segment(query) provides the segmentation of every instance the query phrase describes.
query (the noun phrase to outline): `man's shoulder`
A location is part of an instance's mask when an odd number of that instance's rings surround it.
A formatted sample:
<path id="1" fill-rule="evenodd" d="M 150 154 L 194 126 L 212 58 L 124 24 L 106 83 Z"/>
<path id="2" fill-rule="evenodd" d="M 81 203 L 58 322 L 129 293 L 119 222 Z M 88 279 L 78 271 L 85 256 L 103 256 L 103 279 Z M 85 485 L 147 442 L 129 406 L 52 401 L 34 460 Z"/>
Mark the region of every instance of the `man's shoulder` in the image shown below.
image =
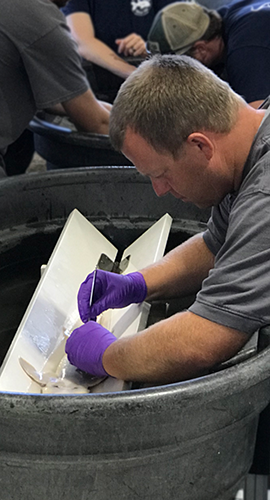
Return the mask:
<path id="1" fill-rule="evenodd" d="M 249 16 L 253 16 L 257 14 L 264 16 L 268 13 L 270 14 L 270 1 L 266 2 L 261 0 L 253 1 L 255 0 L 233 0 L 233 1 L 217 9 L 222 18 L 225 23 L 230 22 L 236 21 L 244 17 Z"/>
<path id="2" fill-rule="evenodd" d="M 253 193 L 255 189 L 265 192 L 270 193 L 270 120 L 270 108 L 266 113 L 265 117 L 255 137 L 249 153 L 249 155 L 245 164 L 243 172 L 243 179 L 240 191 L 249 192 L 251 187 Z"/>
<path id="3" fill-rule="evenodd" d="M 69 0 L 65 6 L 61 9 L 65 16 L 77 12 L 86 12 L 90 14 L 91 15 L 93 15 L 93 10 L 94 5 L 93 4 L 93 0 Z M 96 1 L 95 9 L 97 9 L 100 7 L 100 3 Z"/>
<path id="4" fill-rule="evenodd" d="M 58 8 L 49 0 L 20 0 L 1 0 L 1 6 L 0 27 L 1 31 L 5 33 L 19 43 L 27 45 L 40 38 L 56 27 L 65 22 L 65 18 Z"/>

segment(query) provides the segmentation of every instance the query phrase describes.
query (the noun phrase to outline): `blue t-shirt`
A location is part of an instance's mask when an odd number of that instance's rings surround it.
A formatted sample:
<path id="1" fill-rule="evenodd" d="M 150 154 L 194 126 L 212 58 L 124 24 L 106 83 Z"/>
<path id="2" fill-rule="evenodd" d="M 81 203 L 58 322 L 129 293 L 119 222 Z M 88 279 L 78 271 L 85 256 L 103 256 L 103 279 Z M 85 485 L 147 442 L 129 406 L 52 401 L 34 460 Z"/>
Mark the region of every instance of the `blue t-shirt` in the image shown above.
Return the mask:
<path id="1" fill-rule="evenodd" d="M 270 38 L 269 34 L 270 20 L 270 2 L 255 2 L 251 0 L 243 0 L 239 1 L 234 1 L 217 10 L 223 19 L 224 31 L 224 38 L 227 52 L 226 61 L 226 67 L 227 79 L 231 87 L 248 102 L 264 99 L 270 94 Z"/>
<path id="2" fill-rule="evenodd" d="M 87 12 L 91 17 L 95 31 L 95 36 L 106 44 L 115 51 L 118 49 L 114 39 L 123 38 L 132 33 L 136 33 L 146 40 L 149 31 L 156 13 L 171 2 L 170 0 L 70 0 L 66 6 L 62 10 L 66 16 L 76 12 Z"/>

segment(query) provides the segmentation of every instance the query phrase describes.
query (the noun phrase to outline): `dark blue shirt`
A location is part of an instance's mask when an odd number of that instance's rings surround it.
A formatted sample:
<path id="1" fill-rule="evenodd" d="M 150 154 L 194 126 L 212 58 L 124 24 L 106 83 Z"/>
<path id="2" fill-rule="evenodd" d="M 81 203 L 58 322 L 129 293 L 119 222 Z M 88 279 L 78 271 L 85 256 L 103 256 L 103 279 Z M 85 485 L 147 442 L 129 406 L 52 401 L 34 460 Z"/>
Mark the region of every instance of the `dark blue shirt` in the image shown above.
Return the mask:
<path id="1" fill-rule="evenodd" d="M 145 41 L 156 13 L 171 2 L 170 0 L 70 0 L 66 6 L 62 10 L 66 16 L 76 12 L 87 12 L 91 17 L 95 31 L 95 36 L 116 51 L 117 47 L 115 43 L 115 39 L 125 37 L 133 32 L 139 34 Z"/>
<path id="2" fill-rule="evenodd" d="M 226 61 L 226 67 L 227 79 L 232 88 L 248 102 L 265 99 L 270 93 L 270 2 L 256 2 L 249 0 L 242 0 L 240 1 L 235 1 L 217 10 L 223 19 L 224 31 L 224 39 L 227 52 Z"/>

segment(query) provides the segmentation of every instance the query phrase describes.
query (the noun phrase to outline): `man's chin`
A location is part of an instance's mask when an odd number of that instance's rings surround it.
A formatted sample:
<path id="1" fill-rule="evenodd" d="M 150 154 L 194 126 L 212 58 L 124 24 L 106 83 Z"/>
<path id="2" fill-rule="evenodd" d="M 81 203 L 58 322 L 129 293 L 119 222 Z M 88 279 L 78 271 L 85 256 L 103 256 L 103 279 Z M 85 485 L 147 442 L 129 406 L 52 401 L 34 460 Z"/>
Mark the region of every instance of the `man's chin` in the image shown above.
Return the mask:
<path id="1" fill-rule="evenodd" d="M 197 202 L 189 199 L 180 195 L 176 192 L 172 190 L 170 192 L 171 195 L 185 203 L 190 203 L 196 206 L 201 209 L 205 209 L 213 207 L 214 203 L 206 202 Z M 215 204 L 218 205 L 218 203 Z"/>
<path id="2" fill-rule="evenodd" d="M 211 205 L 208 201 L 208 203 L 204 202 L 206 203 L 201 202 L 203 203 L 197 203 L 193 202 L 194 205 L 196 206 L 200 209 L 206 209 L 211 208 L 214 206 L 213 202 Z"/>

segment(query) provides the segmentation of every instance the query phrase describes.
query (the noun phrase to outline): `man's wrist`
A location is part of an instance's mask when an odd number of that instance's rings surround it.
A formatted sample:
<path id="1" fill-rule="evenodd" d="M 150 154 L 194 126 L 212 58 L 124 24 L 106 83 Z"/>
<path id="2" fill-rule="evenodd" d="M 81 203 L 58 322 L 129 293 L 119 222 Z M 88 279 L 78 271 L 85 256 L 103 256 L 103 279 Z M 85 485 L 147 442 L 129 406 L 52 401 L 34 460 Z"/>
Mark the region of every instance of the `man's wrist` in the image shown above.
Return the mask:
<path id="1" fill-rule="evenodd" d="M 102 362 L 103 368 L 108 375 L 112 377 L 119 378 L 121 379 L 121 376 L 119 376 L 119 372 L 117 364 L 117 356 L 119 343 L 122 341 L 118 340 L 109 345 L 104 352 L 102 356 Z"/>

